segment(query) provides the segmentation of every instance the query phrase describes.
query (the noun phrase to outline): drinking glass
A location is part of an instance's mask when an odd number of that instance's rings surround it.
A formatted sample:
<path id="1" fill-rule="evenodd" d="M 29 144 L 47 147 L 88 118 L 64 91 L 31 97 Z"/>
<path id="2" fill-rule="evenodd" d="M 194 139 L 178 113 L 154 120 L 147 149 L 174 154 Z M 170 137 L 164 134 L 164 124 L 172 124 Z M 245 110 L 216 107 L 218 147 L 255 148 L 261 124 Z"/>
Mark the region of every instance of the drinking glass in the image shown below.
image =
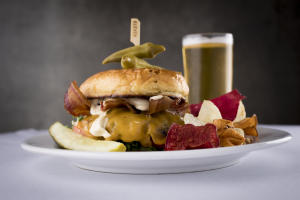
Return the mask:
<path id="1" fill-rule="evenodd" d="M 232 90 L 233 74 L 233 36 L 229 33 L 201 33 L 197 34 L 190 34 L 183 37 L 182 42 L 182 46 L 184 70 L 184 75 L 190 89 L 189 98 L 189 103 L 198 103 L 206 99 L 211 99 L 219 96 Z"/>

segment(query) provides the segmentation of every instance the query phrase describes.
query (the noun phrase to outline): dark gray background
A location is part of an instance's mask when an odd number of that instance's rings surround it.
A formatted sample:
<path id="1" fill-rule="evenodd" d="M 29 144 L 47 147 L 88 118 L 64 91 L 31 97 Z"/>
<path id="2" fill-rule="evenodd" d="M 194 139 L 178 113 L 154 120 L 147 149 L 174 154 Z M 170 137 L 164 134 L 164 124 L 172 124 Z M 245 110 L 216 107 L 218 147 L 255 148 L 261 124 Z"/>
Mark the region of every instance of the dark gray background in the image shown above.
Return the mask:
<path id="1" fill-rule="evenodd" d="M 250 0 L 246 1 L 214 1 L 210 0 L 188 1 L 171 0 L 131 1 L 112 0 L 108 1 L 77 0 L 34 0 L 18 1 L 14 0 L 4 1 L 0 0 L 0 89 L 1 93 L 0 104 L 1 115 L 0 126 L 0 132 L 25 128 L 46 128 L 52 123 L 58 120 L 68 124 L 71 117 L 63 110 L 63 96 L 70 81 L 77 80 L 79 84 L 86 78 L 96 72 L 119 67 L 115 65 L 101 65 L 101 60 L 113 51 L 129 46 L 129 22 L 131 17 L 137 17 L 142 21 L 141 42 L 149 41 L 165 45 L 168 50 L 152 62 L 176 71 L 182 71 L 181 39 L 183 35 L 190 33 L 205 32 L 230 32 L 234 34 L 235 43 L 234 50 L 234 87 L 248 97 L 245 103 L 248 114 L 256 113 L 261 123 L 300 124 L 300 90 L 300 65 L 300 6 L 299 1 L 275 1 L 271 0 L 261 1 Z"/>

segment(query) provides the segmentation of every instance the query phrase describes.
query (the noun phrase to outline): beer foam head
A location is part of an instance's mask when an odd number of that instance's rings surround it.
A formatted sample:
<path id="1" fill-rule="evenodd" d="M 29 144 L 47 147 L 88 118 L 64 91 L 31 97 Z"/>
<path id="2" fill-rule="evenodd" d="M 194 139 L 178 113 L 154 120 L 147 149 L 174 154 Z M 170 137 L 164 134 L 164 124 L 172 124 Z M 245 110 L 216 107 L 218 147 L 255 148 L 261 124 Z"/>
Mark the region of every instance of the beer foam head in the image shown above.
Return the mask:
<path id="1" fill-rule="evenodd" d="M 187 46 L 199 44 L 212 43 L 220 43 L 229 44 L 233 44 L 233 37 L 231 33 L 202 33 L 198 34 L 192 34 L 186 35 L 183 37 L 182 44 L 183 46 Z"/>

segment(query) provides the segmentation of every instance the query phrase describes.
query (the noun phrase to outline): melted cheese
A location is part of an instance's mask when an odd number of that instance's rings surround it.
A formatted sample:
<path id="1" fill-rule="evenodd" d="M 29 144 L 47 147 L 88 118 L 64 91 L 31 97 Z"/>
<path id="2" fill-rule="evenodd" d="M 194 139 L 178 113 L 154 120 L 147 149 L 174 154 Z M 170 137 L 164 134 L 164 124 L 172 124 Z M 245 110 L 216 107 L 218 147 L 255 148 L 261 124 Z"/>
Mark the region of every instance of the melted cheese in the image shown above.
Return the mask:
<path id="1" fill-rule="evenodd" d="M 165 145 L 166 135 L 170 125 L 173 123 L 183 124 L 183 123 L 179 116 L 172 114 L 168 112 L 161 112 L 151 115 L 131 113 L 128 109 L 123 107 L 111 109 L 110 111 L 105 112 L 101 111 L 101 107 L 99 104 L 98 100 L 93 100 L 91 104 L 91 108 L 90 110 L 91 116 L 87 118 L 80 124 L 89 124 L 85 125 L 84 129 L 94 136 L 101 136 L 108 140 L 112 140 L 114 141 L 121 140 L 125 142 L 130 142 L 135 141 L 140 142 L 143 146 L 147 147 L 152 146 L 152 142 L 157 145 Z M 149 110 L 149 100 L 138 98 L 127 98 L 127 100 L 131 105 L 135 106 L 138 110 L 145 111 Z M 159 99 L 163 97 L 161 94 L 157 96 L 151 97 L 155 100 Z"/>
<path id="2" fill-rule="evenodd" d="M 141 143 L 145 147 L 152 146 L 152 142 L 157 145 L 164 145 L 166 140 L 166 135 L 170 125 L 173 123 L 183 124 L 183 123 L 179 116 L 172 114 L 168 112 L 160 112 L 152 115 L 140 114 L 133 113 L 129 111 L 125 108 L 114 108 L 107 113 L 108 122 L 107 120 L 106 130 L 111 133 L 111 136 L 105 140 L 111 140 L 116 141 L 121 140 L 125 142 L 129 142 L 136 141 Z"/>

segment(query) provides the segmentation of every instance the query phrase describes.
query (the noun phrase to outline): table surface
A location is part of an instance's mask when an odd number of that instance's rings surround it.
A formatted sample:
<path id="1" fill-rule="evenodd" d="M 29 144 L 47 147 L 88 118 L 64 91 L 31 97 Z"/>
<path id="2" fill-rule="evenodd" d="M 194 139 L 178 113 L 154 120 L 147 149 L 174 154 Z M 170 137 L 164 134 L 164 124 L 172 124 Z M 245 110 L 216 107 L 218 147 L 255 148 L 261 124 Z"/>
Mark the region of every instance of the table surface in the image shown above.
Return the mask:
<path id="1" fill-rule="evenodd" d="M 236 165 L 226 168 L 202 172 L 179 174 L 153 175 L 133 175 L 102 173 L 84 170 L 78 168 L 61 158 L 53 157 L 26 152 L 19 147 L 23 140 L 33 135 L 44 134 L 48 134 L 46 130 L 38 131 L 32 129 L 0 134 L 0 189 L 1 199 L 28 199 L 32 200 L 37 199 L 70 199 L 74 200 L 81 199 L 87 200 L 92 199 L 119 199 L 140 199 L 144 200 L 149 199 L 185 199 L 206 199 L 210 200 L 215 199 L 241 199 L 245 200 L 262 199 L 300 199 L 300 126 L 265 126 L 287 131 L 293 135 L 292 141 L 279 146 L 250 153 Z"/>

